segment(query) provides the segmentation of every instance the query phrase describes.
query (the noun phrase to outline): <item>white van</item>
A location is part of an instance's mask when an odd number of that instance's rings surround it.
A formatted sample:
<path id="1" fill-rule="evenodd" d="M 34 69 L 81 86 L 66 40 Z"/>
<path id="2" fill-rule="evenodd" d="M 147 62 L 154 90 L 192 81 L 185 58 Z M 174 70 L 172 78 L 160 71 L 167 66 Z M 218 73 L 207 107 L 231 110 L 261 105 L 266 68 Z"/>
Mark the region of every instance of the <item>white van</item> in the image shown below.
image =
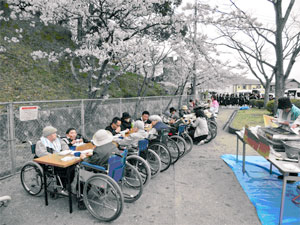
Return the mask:
<path id="1" fill-rule="evenodd" d="M 300 88 L 295 88 L 293 89 L 288 89 L 285 91 L 285 95 L 291 99 L 300 99 Z"/>

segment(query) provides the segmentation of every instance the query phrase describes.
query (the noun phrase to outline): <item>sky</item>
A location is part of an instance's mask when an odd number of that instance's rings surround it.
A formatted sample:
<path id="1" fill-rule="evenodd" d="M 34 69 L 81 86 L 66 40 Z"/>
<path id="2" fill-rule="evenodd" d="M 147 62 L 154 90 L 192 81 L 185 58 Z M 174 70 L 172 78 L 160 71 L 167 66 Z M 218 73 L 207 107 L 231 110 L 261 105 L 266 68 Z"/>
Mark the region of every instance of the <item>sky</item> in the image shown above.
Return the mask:
<path id="1" fill-rule="evenodd" d="M 265 0 L 235 0 L 235 2 L 239 7 L 245 11 L 250 13 L 263 23 L 274 24 L 275 19 L 274 16 L 274 10 L 272 4 Z M 199 1 L 213 5 L 218 5 L 219 9 L 227 10 L 228 12 L 230 3 L 229 0 L 197 0 Z M 290 75 L 289 78 L 294 78 L 300 81 L 300 55 L 296 60 Z M 292 13 L 298 13 L 300 19 L 300 0 L 296 0 L 293 9 Z M 211 30 L 204 30 L 208 28 L 201 28 L 201 32 L 205 32 L 209 35 L 214 35 Z M 184 4 L 187 2 L 194 4 L 195 0 L 184 0 L 183 3 Z M 231 62 L 237 60 L 237 57 L 232 56 Z M 255 78 L 250 72 L 248 75 L 249 78 Z M 291 2 L 288 0 L 283 0 L 284 3 Z M 300 31 L 300 26 L 294 28 Z M 229 57 L 226 54 L 225 58 Z M 282 9 L 285 11 L 285 8 Z M 286 7 L 285 5 L 282 7 Z"/>

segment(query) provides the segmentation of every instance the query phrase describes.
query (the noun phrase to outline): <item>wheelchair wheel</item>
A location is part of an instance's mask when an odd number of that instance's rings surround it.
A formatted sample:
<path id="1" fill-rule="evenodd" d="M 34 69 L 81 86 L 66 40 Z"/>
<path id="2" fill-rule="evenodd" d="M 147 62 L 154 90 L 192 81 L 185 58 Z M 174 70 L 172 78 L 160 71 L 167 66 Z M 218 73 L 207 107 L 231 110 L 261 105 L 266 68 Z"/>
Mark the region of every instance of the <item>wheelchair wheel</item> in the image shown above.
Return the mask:
<path id="1" fill-rule="evenodd" d="M 178 146 L 176 142 L 172 139 L 168 138 L 166 144 L 168 148 L 171 155 L 171 164 L 175 164 L 178 160 L 180 156 L 180 151 Z"/>
<path id="2" fill-rule="evenodd" d="M 182 137 L 183 137 L 186 143 L 186 147 L 185 154 L 189 153 L 192 149 L 193 147 L 193 141 L 189 134 L 185 133 L 182 133 Z"/>
<path id="3" fill-rule="evenodd" d="M 186 142 L 185 142 L 184 138 L 181 138 L 183 137 L 176 135 L 174 135 L 169 138 L 173 140 L 176 142 L 176 143 L 178 147 L 180 152 L 179 157 L 182 157 L 185 153 L 187 146 Z"/>
<path id="4" fill-rule="evenodd" d="M 143 190 L 143 184 L 141 176 L 136 168 L 127 162 L 126 163 L 122 179 L 119 181 L 124 198 L 125 203 L 126 202 L 131 203 L 137 200 L 141 197 Z"/>
<path id="5" fill-rule="evenodd" d="M 161 163 L 161 168 L 160 172 L 162 172 L 166 170 L 170 167 L 171 163 L 171 155 L 168 148 L 164 144 L 160 143 L 157 142 L 156 144 L 155 142 L 150 144 L 148 149 L 150 149 L 154 151 L 160 157 Z"/>
<path id="6" fill-rule="evenodd" d="M 147 161 L 150 166 L 151 172 L 151 176 L 152 178 L 158 175 L 161 170 L 161 160 L 157 153 L 150 149 L 148 149 L 147 160 Z"/>
<path id="7" fill-rule="evenodd" d="M 217 135 L 217 123 L 213 121 L 211 121 L 209 125 L 211 130 L 212 130 L 213 140 Z"/>
<path id="8" fill-rule="evenodd" d="M 122 212 L 123 206 L 124 201 L 122 192 L 118 184 L 110 177 L 104 174 L 98 174 L 90 177 L 85 183 L 83 191 L 83 199 L 86 207 L 91 214 L 96 218 L 101 221 L 106 222 L 112 221 L 118 218 Z"/>
<path id="9" fill-rule="evenodd" d="M 213 122 L 209 121 L 211 122 L 208 122 L 208 126 L 209 130 L 208 135 L 205 141 L 205 143 L 208 143 L 216 137 L 217 133 L 217 125 Z"/>
<path id="10" fill-rule="evenodd" d="M 33 162 L 28 162 L 22 167 L 20 175 L 21 181 L 23 187 L 27 193 L 34 196 L 38 196 L 42 195 L 44 191 L 43 186 L 43 170 L 41 166 L 37 163 Z"/>
<path id="11" fill-rule="evenodd" d="M 145 161 L 142 157 L 135 155 L 131 155 L 126 157 L 127 162 L 129 163 L 137 169 L 141 176 L 142 180 L 144 186 L 148 184 L 151 178 L 151 170 L 149 165 L 146 160 Z"/>

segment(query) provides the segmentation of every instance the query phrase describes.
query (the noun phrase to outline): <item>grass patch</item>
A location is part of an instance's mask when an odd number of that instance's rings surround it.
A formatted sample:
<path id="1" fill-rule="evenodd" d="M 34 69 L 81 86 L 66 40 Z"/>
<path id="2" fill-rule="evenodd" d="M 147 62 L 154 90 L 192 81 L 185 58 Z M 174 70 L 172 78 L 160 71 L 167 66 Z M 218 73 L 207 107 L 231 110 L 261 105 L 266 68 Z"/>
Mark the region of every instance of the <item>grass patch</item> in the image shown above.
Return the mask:
<path id="1" fill-rule="evenodd" d="M 268 115 L 270 114 L 267 110 L 263 109 L 252 108 L 248 110 L 239 110 L 231 124 L 231 127 L 235 129 L 241 130 L 245 125 L 252 126 L 258 126 L 256 125 L 264 126 L 263 114 L 264 115 Z"/>

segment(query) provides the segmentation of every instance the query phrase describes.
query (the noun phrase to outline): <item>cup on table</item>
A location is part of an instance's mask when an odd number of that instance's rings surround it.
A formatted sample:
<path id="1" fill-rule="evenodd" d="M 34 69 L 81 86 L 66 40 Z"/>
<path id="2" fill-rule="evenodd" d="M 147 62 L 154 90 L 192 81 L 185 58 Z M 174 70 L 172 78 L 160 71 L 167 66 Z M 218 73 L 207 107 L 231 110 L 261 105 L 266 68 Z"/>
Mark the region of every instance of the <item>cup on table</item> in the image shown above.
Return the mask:
<path id="1" fill-rule="evenodd" d="M 70 148 L 69 146 L 70 150 L 74 151 L 75 149 L 76 151 L 76 146 L 70 146 Z"/>
<path id="2" fill-rule="evenodd" d="M 75 152 L 74 155 L 76 157 L 80 157 L 81 153 L 82 152 Z"/>

